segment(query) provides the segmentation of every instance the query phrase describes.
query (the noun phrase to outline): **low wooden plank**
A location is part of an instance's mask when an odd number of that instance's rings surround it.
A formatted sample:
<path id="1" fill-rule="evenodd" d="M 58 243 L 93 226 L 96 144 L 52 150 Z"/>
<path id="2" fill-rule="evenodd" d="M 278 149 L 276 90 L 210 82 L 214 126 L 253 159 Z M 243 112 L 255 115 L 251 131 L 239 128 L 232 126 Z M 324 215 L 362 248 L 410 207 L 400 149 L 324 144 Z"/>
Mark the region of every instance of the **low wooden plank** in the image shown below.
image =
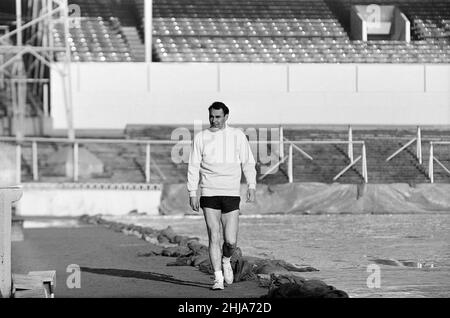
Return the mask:
<path id="1" fill-rule="evenodd" d="M 37 276 L 33 276 L 22 274 L 12 274 L 12 280 L 13 288 L 16 290 L 29 290 L 43 288 L 43 282 L 41 278 Z"/>
<path id="2" fill-rule="evenodd" d="M 27 275 L 38 277 L 41 279 L 44 285 L 48 290 L 48 292 L 51 298 L 54 298 L 54 292 L 56 284 L 56 272 L 55 270 L 52 270 L 48 271 L 30 271 Z"/>
<path id="3" fill-rule="evenodd" d="M 43 287 L 34 289 L 26 290 L 21 290 L 15 291 L 14 296 L 14 298 L 48 298 L 49 295 L 48 294 L 47 290 Z"/>

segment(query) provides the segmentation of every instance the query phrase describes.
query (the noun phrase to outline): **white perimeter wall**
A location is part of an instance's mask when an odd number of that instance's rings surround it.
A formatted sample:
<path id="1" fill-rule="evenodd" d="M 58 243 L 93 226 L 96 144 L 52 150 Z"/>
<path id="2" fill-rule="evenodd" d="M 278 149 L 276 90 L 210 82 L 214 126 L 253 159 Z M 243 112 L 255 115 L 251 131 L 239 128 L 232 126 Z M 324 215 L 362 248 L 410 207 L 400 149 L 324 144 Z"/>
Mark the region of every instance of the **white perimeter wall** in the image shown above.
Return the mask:
<path id="1" fill-rule="evenodd" d="M 75 129 L 123 129 L 128 124 L 192 124 L 194 120 L 208 121 L 206 108 L 215 100 L 225 102 L 231 109 L 230 124 L 352 124 L 385 125 L 450 125 L 450 65 L 386 64 L 301 64 L 169 63 L 154 63 L 150 65 L 143 63 L 72 63 L 72 74 L 74 123 Z M 51 111 L 55 129 L 67 129 L 61 78 L 57 72 L 51 72 Z"/>
<path id="2" fill-rule="evenodd" d="M 87 190 L 83 189 L 50 189 L 35 187 L 30 188 L 24 187 L 22 199 L 17 202 L 20 216 L 79 216 L 84 214 L 93 215 L 99 214 L 114 215 L 125 215 L 132 210 L 136 210 L 140 213 L 144 212 L 148 215 L 159 215 L 158 207 L 159 209 L 161 190 L 151 190 L 147 191 L 139 190 L 109 190 L 91 189 Z"/>

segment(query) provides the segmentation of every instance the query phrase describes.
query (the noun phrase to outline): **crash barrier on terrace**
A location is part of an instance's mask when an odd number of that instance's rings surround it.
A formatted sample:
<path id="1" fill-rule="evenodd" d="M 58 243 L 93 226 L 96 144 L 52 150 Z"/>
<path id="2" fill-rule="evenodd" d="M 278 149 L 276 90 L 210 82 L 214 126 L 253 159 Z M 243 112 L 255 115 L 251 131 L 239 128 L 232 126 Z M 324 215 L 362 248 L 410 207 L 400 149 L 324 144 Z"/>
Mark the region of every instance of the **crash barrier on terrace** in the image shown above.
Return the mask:
<path id="1" fill-rule="evenodd" d="M 450 145 L 450 141 L 431 141 L 430 143 L 429 158 L 429 165 L 428 170 L 429 176 L 431 183 L 434 183 L 434 162 L 436 162 L 446 173 L 450 175 L 450 171 L 434 154 L 434 148 L 438 146 L 448 146 Z"/>
<path id="2" fill-rule="evenodd" d="M 423 163 L 422 156 L 422 146 L 421 148 L 422 141 L 421 132 L 421 128 L 422 127 L 418 126 L 416 132 L 416 137 L 413 138 L 401 147 L 390 156 L 386 159 L 386 163 L 398 155 L 399 153 L 403 151 L 411 145 L 415 143 L 416 143 L 416 157 L 420 165 L 421 164 Z"/>
<path id="3" fill-rule="evenodd" d="M 298 146 L 301 145 L 334 145 L 343 144 L 348 146 L 348 153 L 347 155 L 351 162 L 332 179 L 335 181 L 341 177 L 344 173 L 354 166 L 361 160 L 362 165 L 361 172 L 365 183 L 368 183 L 367 162 L 366 147 L 364 141 L 355 141 L 351 140 L 347 141 L 336 141 L 332 140 L 316 141 L 293 141 L 286 139 L 288 138 L 281 137 L 280 144 L 280 161 L 271 168 L 259 178 L 261 180 L 271 173 L 287 160 L 287 167 L 289 184 L 294 182 L 294 175 L 293 171 L 294 167 L 293 162 L 293 149 L 297 150 L 301 154 L 308 159 L 312 161 L 314 158 Z M 361 145 L 361 155 L 354 159 L 353 156 L 353 145 Z M 289 144 L 288 155 L 284 155 L 284 144 Z M 283 136 L 282 132 L 279 136 Z M 351 139 L 351 132 L 349 135 Z"/>
<path id="4" fill-rule="evenodd" d="M 157 173 L 160 180 L 165 181 L 167 178 L 152 157 L 151 150 L 151 145 L 190 145 L 192 140 L 167 140 L 123 139 L 89 139 L 43 138 L 39 138 L 27 137 L 19 139 L 12 137 L 0 137 L 0 141 L 14 143 L 16 148 L 16 183 L 21 184 L 22 167 L 21 163 L 22 159 L 22 148 L 26 143 L 31 144 L 32 162 L 31 166 L 33 181 L 39 181 L 38 154 L 38 144 L 51 143 L 65 144 L 71 146 L 71 156 L 70 161 L 73 163 L 70 169 L 70 174 L 73 182 L 78 182 L 80 173 L 80 145 L 85 144 L 109 144 L 113 145 L 126 144 L 131 144 L 145 146 L 145 166 L 144 168 L 145 182 L 150 184 L 151 176 L 151 166 Z M 294 182 L 293 168 L 293 149 L 294 149 L 310 160 L 315 159 L 299 147 L 302 145 L 347 145 L 347 157 L 351 162 L 333 178 L 333 182 L 337 180 L 347 171 L 361 161 L 361 174 L 366 184 L 368 181 L 366 147 L 364 141 L 353 141 L 352 136 L 352 129 L 350 125 L 348 128 L 348 140 L 333 140 L 315 141 L 309 140 L 293 141 L 288 139 L 283 136 L 283 127 L 279 127 L 278 134 L 280 139 L 267 141 L 265 140 L 249 140 L 250 144 L 264 145 L 271 144 L 275 144 L 278 153 L 277 155 L 279 159 L 275 164 L 270 166 L 266 172 L 259 179 L 261 180 L 274 171 L 282 164 L 287 162 L 288 179 L 290 183 Z M 353 155 L 353 149 L 354 145 L 360 145 L 362 150 L 361 155 L 356 158 Z M 286 156 L 284 149 L 287 144 L 288 148 L 288 153 Z"/>
<path id="5" fill-rule="evenodd" d="M 72 139 L 74 140 L 63 138 L 25 138 L 17 139 L 13 137 L 0 137 L 0 141 L 9 142 L 14 142 L 16 145 L 16 168 L 17 166 L 16 180 L 19 184 L 21 181 L 21 163 L 22 145 L 26 143 L 31 143 L 32 147 L 32 167 L 33 181 L 39 181 L 38 160 L 38 143 L 58 143 L 70 145 L 73 151 L 72 154 L 73 158 L 72 173 L 73 181 L 78 183 L 79 175 L 79 148 L 80 144 L 90 144 L 94 143 L 101 144 L 112 144 L 116 145 L 121 144 L 127 144 L 146 145 L 145 176 L 146 183 L 150 183 L 150 166 L 152 161 L 151 154 L 151 144 L 176 144 L 182 141 L 148 140 L 136 140 L 114 139 Z M 154 161 L 153 164 L 162 180 L 167 179 Z"/>

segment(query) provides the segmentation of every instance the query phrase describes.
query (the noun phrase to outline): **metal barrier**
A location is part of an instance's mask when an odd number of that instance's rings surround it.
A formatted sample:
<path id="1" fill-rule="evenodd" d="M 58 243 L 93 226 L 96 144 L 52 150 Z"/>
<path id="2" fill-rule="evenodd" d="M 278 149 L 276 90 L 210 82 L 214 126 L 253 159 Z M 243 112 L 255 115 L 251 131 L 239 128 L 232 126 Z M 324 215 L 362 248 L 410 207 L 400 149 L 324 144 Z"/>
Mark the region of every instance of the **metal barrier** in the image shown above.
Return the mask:
<path id="1" fill-rule="evenodd" d="M 332 140 L 328 141 L 291 141 L 283 137 L 283 141 L 279 140 L 280 146 L 280 152 L 279 150 L 280 157 L 280 161 L 269 169 L 269 170 L 258 179 L 261 180 L 271 173 L 287 160 L 287 164 L 288 176 L 289 183 L 293 183 L 293 149 L 295 149 L 308 159 L 312 161 L 314 158 L 297 145 L 306 144 L 308 145 L 323 144 L 331 145 L 336 144 L 344 144 L 351 145 L 351 147 L 348 147 L 350 163 L 333 178 L 333 181 L 335 181 L 358 162 L 361 160 L 362 162 L 361 172 L 365 183 L 368 183 L 367 162 L 365 141 L 355 141 L 351 140 L 347 141 L 336 141 Z M 360 144 L 362 147 L 362 154 L 355 159 L 353 159 L 353 144 Z M 284 145 L 285 143 L 289 144 L 288 155 L 282 157 L 281 154 L 284 153 Z"/>
<path id="2" fill-rule="evenodd" d="M 193 141 L 173 140 L 149 140 L 107 139 L 83 139 L 51 138 L 27 137 L 19 139 L 15 137 L 0 137 L 0 141 L 16 142 L 16 168 L 17 184 L 21 184 L 21 165 L 22 143 L 31 143 L 32 157 L 32 169 L 33 181 L 39 181 L 38 160 L 38 143 L 56 143 L 71 144 L 73 148 L 73 181 L 78 183 L 79 171 L 79 145 L 92 143 L 115 144 L 134 144 L 146 146 L 145 169 L 145 182 L 150 183 L 151 169 L 151 163 L 161 178 L 166 181 L 165 175 L 151 157 L 151 145 L 189 144 Z M 279 155 L 280 161 L 259 178 L 261 180 L 269 174 L 273 172 L 276 168 L 287 160 L 288 164 L 288 179 L 291 184 L 293 181 L 293 149 L 295 149 L 308 159 L 313 160 L 311 156 L 298 146 L 300 144 L 348 144 L 348 156 L 351 163 L 346 167 L 337 175 L 332 179 L 335 181 L 360 160 L 362 159 L 362 173 L 365 183 L 368 183 L 366 153 L 365 143 L 362 141 L 353 141 L 352 138 L 351 126 L 349 126 L 349 141 L 291 141 L 283 137 L 283 127 L 279 128 L 279 141 L 258 141 L 250 140 L 249 143 L 265 144 L 270 143 L 279 143 Z M 353 144 L 362 144 L 362 154 L 354 161 L 353 154 Z M 289 148 L 288 155 L 284 156 L 284 143 L 289 144 Z"/>
<path id="3" fill-rule="evenodd" d="M 16 142 L 16 166 L 17 170 L 16 174 L 17 178 L 16 183 L 21 184 L 21 165 L 22 143 L 31 143 L 32 147 L 32 167 L 33 181 L 39 181 L 38 164 L 38 143 L 55 143 L 72 144 L 73 148 L 73 181 L 78 183 L 79 169 L 79 145 L 82 144 L 94 143 L 113 144 L 129 144 L 146 145 L 145 176 L 146 183 L 150 183 L 150 166 L 152 162 L 161 179 L 166 180 L 165 176 L 156 163 L 151 158 L 151 144 L 167 144 L 190 143 L 190 141 L 182 142 L 184 141 L 162 140 L 136 140 L 114 139 L 76 139 L 72 140 L 64 138 L 40 138 L 28 137 L 20 139 L 13 137 L 0 137 L 0 141 L 12 142 Z"/>
<path id="4" fill-rule="evenodd" d="M 415 142 L 416 142 L 416 157 L 421 165 L 422 163 L 422 150 L 421 145 L 422 141 L 421 134 L 421 127 L 419 126 L 418 125 L 416 133 L 416 137 L 412 139 L 396 151 L 390 156 L 386 159 L 386 163 L 392 159 L 408 147 Z"/>
<path id="5" fill-rule="evenodd" d="M 431 141 L 430 143 L 429 158 L 429 167 L 428 171 L 431 184 L 432 183 L 434 183 L 434 162 L 436 162 L 446 173 L 450 175 L 450 171 L 434 154 L 434 146 L 437 145 L 450 145 L 450 141 Z"/>
<path id="6" fill-rule="evenodd" d="M 366 149 L 364 141 L 353 141 L 352 126 L 348 125 L 348 142 L 340 141 L 308 141 L 294 142 L 284 137 L 284 130 L 282 126 L 279 127 L 279 157 L 280 161 L 260 177 L 259 180 L 264 179 L 267 175 L 271 173 L 287 160 L 288 164 L 287 165 L 289 183 L 293 183 L 293 149 L 294 149 L 301 153 L 303 156 L 312 161 L 314 159 L 296 144 L 300 143 L 305 144 L 311 144 L 322 143 L 331 144 L 344 143 L 348 144 L 347 153 L 351 163 L 346 167 L 337 175 L 332 179 L 335 181 L 360 160 L 362 159 L 362 175 L 366 184 L 368 181 L 367 166 Z M 355 160 L 353 154 L 353 144 L 362 144 L 362 155 Z M 288 155 L 284 156 L 284 145 L 285 143 L 289 144 Z"/>

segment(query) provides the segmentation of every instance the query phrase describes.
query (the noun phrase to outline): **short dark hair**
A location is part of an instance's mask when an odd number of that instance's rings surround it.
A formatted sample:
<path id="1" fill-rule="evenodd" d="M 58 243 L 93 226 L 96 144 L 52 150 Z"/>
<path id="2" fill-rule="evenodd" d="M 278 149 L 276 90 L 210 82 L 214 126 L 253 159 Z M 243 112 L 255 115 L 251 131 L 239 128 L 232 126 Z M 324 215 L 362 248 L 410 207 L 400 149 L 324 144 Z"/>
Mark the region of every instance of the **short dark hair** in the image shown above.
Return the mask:
<path id="1" fill-rule="evenodd" d="M 229 109 L 224 103 L 220 102 L 214 102 L 208 109 L 209 112 L 211 112 L 211 109 L 215 109 L 218 110 L 222 109 L 225 115 L 229 114 Z"/>

